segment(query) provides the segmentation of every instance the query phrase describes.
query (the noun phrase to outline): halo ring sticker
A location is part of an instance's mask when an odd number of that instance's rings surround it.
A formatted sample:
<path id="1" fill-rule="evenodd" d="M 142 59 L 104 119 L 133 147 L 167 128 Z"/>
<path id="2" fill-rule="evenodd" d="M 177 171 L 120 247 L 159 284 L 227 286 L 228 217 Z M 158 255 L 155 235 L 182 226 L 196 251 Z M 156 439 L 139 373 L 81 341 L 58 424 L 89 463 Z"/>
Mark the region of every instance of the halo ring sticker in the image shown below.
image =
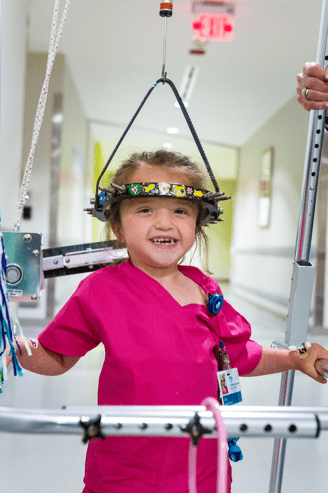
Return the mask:
<path id="1" fill-rule="evenodd" d="M 161 195 L 168 195 L 170 192 L 171 184 L 169 183 L 159 183 L 158 186 L 159 186 L 159 190 Z"/>
<path id="2" fill-rule="evenodd" d="M 129 191 L 131 195 L 137 195 L 139 194 L 141 189 L 141 185 L 139 184 L 131 184 L 129 187 Z"/>
<path id="3" fill-rule="evenodd" d="M 182 197 L 186 196 L 186 190 L 184 185 L 173 185 L 173 194 L 178 197 Z"/>
<path id="4" fill-rule="evenodd" d="M 196 190 L 195 188 L 194 192 L 194 196 L 197 197 L 202 198 L 204 195 L 203 191 L 199 190 Z"/>
<path id="5" fill-rule="evenodd" d="M 156 191 L 156 187 L 155 183 L 151 183 L 146 186 L 144 186 L 144 190 L 147 194 L 151 193 L 155 194 L 153 193 L 158 193 L 157 189 Z"/>

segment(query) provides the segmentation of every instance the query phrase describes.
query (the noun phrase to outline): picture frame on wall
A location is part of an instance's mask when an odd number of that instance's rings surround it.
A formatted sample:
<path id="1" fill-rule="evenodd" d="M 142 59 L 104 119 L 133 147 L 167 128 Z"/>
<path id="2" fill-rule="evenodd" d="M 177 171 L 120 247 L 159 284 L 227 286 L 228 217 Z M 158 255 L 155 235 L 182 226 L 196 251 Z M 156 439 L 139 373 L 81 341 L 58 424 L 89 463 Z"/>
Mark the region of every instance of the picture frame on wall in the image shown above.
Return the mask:
<path id="1" fill-rule="evenodd" d="M 270 225 L 271 205 L 272 195 L 272 183 L 274 160 L 274 148 L 270 147 L 264 151 L 261 155 L 259 175 L 259 185 L 258 208 L 258 224 L 259 228 L 268 228 Z"/>

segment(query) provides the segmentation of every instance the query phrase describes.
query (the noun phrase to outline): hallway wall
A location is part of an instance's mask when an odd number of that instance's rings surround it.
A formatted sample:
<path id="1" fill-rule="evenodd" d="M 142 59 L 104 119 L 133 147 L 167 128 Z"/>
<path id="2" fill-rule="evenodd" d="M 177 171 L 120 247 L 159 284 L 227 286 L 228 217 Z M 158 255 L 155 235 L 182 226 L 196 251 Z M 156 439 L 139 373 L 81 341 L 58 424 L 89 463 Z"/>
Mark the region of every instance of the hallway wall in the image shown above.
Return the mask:
<path id="1" fill-rule="evenodd" d="M 26 17 L 26 2 L 22 0 L 12 0 L 5 2 L 1 2 L 1 130 L 0 153 L 0 211 L 2 230 L 12 230 L 17 213 L 17 202 L 19 198 L 19 192 L 21 181 L 21 166 L 23 139 L 24 97 L 26 54 L 26 34 L 27 30 Z"/>
<path id="2" fill-rule="evenodd" d="M 287 312 L 300 202 L 309 115 L 293 98 L 248 141 L 242 146 L 237 191 L 235 198 L 235 207 L 232 254 L 233 259 L 231 280 L 232 291 L 249 300 L 285 316 Z M 272 192 L 272 204 L 269 228 L 261 229 L 257 223 L 260 160 L 262 153 L 270 147 L 274 147 L 274 158 Z M 316 245 L 316 227 L 313 234 L 312 255 Z"/>
<path id="3" fill-rule="evenodd" d="M 35 154 L 32 177 L 29 187 L 29 204 L 32 208 L 31 218 L 22 220 L 21 231 L 42 232 L 43 249 L 73 244 L 80 244 L 91 241 L 91 224 L 83 210 L 88 202 L 85 192 L 88 188 L 87 184 L 92 178 L 89 173 L 85 173 L 87 148 L 88 125 L 84 110 L 64 55 L 57 54 L 49 85 L 47 103 L 42 126 Z M 47 60 L 47 53 L 28 53 L 27 58 L 25 94 L 25 122 L 23 160 L 24 167 L 30 149 L 32 132 L 37 105 L 45 75 Z M 55 306 L 70 295 L 77 287 L 81 276 L 66 276 L 62 278 L 47 280 L 47 288 L 41 295 L 40 303 L 20 304 L 19 317 L 24 318 L 42 319 L 46 317 L 51 318 L 55 315 Z"/>

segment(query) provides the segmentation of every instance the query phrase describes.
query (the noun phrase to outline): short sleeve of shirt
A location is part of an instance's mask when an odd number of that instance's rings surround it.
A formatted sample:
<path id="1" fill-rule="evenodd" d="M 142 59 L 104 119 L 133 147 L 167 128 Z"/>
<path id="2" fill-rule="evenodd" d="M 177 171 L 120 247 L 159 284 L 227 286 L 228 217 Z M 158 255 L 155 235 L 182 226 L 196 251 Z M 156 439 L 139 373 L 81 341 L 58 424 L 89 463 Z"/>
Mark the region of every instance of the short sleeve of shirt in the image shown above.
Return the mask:
<path id="1" fill-rule="evenodd" d="M 230 360 L 230 366 L 237 368 L 240 376 L 246 375 L 254 370 L 259 363 L 262 353 L 262 346 L 250 339 L 251 337 L 251 327 L 247 320 L 238 312 L 225 300 L 224 301 L 221 311 L 216 315 L 207 314 L 202 317 L 202 319 L 216 335 L 216 338 L 224 343 L 225 348 Z M 198 269 L 193 267 L 183 267 L 183 271 L 196 282 L 201 285 L 206 293 L 210 292 L 212 294 L 217 293 L 223 295 L 219 285 L 215 279 L 207 276 Z"/>
<path id="2" fill-rule="evenodd" d="M 79 357 L 83 356 L 89 351 L 97 346 L 100 341 L 99 337 L 91 323 L 90 296 L 90 284 L 87 277 L 79 285 L 76 291 L 43 332 L 38 337 L 40 343 L 48 349 L 62 354 Z"/>
<path id="3" fill-rule="evenodd" d="M 246 375 L 255 369 L 261 359 L 262 351 L 262 346 L 250 339 L 251 335 L 251 327 L 247 320 L 239 313 L 225 300 L 221 311 L 218 315 L 218 321 L 220 337 L 226 347 L 226 350 L 229 356 L 231 368 L 237 367 L 240 376 Z"/>

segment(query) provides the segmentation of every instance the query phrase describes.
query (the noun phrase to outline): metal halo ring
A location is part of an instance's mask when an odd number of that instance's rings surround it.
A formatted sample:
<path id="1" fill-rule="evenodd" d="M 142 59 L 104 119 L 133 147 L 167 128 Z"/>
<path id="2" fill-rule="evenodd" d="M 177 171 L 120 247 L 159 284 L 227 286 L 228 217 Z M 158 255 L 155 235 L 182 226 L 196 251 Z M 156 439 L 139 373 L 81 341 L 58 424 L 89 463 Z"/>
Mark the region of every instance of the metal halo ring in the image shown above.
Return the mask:
<path id="1" fill-rule="evenodd" d="M 206 216 L 202 221 L 202 225 L 206 226 L 222 220 L 219 216 L 224 211 L 219 207 L 217 202 L 232 198 L 227 196 L 223 192 L 213 193 L 199 188 L 195 188 L 191 186 L 182 184 L 156 182 L 127 184 L 120 186 L 112 184 L 111 188 L 107 189 L 100 187 L 102 191 L 100 195 L 91 201 L 96 206 L 92 209 L 86 209 L 84 210 L 103 222 L 107 221 L 105 213 L 108 206 L 120 200 L 128 199 L 136 199 L 143 196 L 163 196 L 185 200 L 190 200 L 197 203 L 203 207 L 206 212 Z"/>
<path id="2" fill-rule="evenodd" d="M 305 87 L 304 87 L 302 91 L 302 95 L 306 100 L 310 100 L 310 98 L 308 96 L 309 89 Z"/>

